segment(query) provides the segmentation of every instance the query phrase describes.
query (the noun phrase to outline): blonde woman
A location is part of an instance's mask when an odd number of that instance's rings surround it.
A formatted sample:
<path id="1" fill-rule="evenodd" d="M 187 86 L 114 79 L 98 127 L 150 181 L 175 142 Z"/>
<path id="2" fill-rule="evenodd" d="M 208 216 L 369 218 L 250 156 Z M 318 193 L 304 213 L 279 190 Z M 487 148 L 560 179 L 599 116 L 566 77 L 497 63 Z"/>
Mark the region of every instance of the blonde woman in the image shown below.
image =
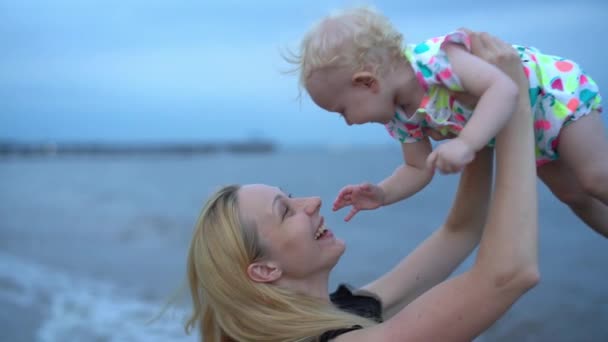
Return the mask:
<path id="1" fill-rule="evenodd" d="M 387 274 L 357 291 L 341 286 L 331 295 L 328 290 L 328 276 L 346 247 L 324 224 L 320 198 L 292 198 L 278 188 L 264 185 L 229 186 L 219 191 L 209 199 L 196 226 L 189 251 L 187 267 L 194 311 L 187 325 L 187 331 L 200 324 L 202 338 L 208 342 L 223 341 L 469 341 L 479 335 L 508 310 L 511 305 L 538 282 L 537 247 L 537 214 L 533 132 L 530 123 L 530 110 L 526 81 L 518 56 L 510 46 L 485 34 L 472 34 L 472 49 L 476 55 L 498 66 L 515 80 L 520 90 L 517 110 L 497 137 L 497 167 L 495 191 L 490 201 L 492 153 L 486 149 L 480 151 L 474 162 L 465 168 L 455 201 L 445 224 Z M 479 250 L 474 265 L 461 275 L 445 280 L 479 242 Z"/>

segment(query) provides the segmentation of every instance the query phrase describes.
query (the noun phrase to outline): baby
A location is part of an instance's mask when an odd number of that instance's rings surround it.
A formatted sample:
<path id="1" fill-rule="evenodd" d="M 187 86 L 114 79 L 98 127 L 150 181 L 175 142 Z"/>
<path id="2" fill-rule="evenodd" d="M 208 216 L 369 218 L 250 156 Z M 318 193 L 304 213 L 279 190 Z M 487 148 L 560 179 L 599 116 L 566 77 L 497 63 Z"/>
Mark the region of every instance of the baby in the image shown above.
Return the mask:
<path id="1" fill-rule="evenodd" d="M 514 109 L 518 98 L 518 88 L 506 74 L 470 53 L 470 39 L 466 32 L 458 31 L 417 44 L 404 45 L 402 36 L 384 16 L 369 8 L 355 8 L 323 19 L 307 33 L 302 42 L 299 55 L 289 61 L 297 65 L 300 72 L 300 82 L 317 105 L 328 111 L 338 113 L 350 125 L 374 122 L 384 124 L 390 135 L 401 143 L 405 163 L 377 185 L 367 183 L 347 186 L 341 190 L 334 204 L 334 211 L 351 204 L 352 208 L 344 220 L 349 221 L 358 211 L 391 204 L 411 196 L 429 184 L 436 168 L 443 173 L 459 172 L 474 159 L 475 153 L 486 146 L 491 146 L 492 140 L 508 120 Z M 522 66 L 528 79 L 536 143 L 536 157 L 539 175 L 557 197 L 566 202 L 581 219 L 604 236 L 608 236 L 608 144 L 600 116 L 601 108 L 598 86 L 574 61 L 544 54 L 533 48 L 515 45 L 522 61 Z M 433 149 L 425 133 L 429 129 L 446 136 L 457 136 Z"/>

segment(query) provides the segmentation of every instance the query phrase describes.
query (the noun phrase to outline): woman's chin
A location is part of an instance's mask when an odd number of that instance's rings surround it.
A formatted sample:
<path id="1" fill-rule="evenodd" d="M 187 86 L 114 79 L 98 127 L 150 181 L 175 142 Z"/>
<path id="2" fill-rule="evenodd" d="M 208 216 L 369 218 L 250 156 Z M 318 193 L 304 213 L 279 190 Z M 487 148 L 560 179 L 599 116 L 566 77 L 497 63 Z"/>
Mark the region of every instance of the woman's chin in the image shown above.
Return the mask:
<path id="1" fill-rule="evenodd" d="M 335 255 L 334 265 L 336 264 L 345 251 L 346 247 L 346 245 L 344 241 L 340 239 L 334 237 L 332 243 L 331 249 L 332 251 L 332 255 Z"/>

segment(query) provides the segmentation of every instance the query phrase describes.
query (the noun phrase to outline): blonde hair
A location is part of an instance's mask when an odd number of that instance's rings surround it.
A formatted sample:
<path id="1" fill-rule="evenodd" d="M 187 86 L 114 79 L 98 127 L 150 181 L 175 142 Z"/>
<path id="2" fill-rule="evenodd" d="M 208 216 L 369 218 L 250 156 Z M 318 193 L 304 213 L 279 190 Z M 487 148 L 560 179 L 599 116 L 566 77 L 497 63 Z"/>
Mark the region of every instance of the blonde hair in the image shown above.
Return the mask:
<path id="1" fill-rule="evenodd" d="M 328 330 L 350 327 L 357 324 L 364 327 L 376 324 L 371 320 L 341 311 L 326 301 L 268 284 L 253 282 L 248 276 L 246 270 L 249 264 L 265 255 L 253 223 L 243 221 L 239 214 L 238 199 L 237 193 L 240 187 L 236 184 L 221 189 L 211 196 L 204 207 L 195 228 L 188 255 L 187 268 L 188 281 L 193 303 L 193 312 L 185 327 L 188 334 L 199 322 L 203 339 L 207 342 L 230 341 L 312 341 L 324 332 Z"/>
<path id="2" fill-rule="evenodd" d="M 293 72 L 299 72 L 299 81 L 300 87 L 305 87 L 305 83 L 312 72 L 318 69 L 330 66 L 345 66 L 360 70 L 366 67 L 372 67 L 375 72 L 384 72 L 383 66 L 401 58 L 403 54 L 403 35 L 397 31 L 386 17 L 370 7 L 357 7 L 330 14 L 314 25 L 305 35 L 300 44 L 299 52 L 282 56 L 286 61 L 294 65 Z"/>

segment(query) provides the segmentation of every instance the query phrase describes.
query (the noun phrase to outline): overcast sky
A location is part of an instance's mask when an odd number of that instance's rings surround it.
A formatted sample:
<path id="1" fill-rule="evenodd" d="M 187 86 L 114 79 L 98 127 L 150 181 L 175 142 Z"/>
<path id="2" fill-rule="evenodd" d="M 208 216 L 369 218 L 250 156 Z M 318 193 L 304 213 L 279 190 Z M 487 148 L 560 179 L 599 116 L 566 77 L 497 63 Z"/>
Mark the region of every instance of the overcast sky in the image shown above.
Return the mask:
<path id="1" fill-rule="evenodd" d="M 511 42 L 536 46 L 546 52 L 574 59 L 595 78 L 602 89 L 608 89 L 608 2 L 601 0 L 560 1 L 552 0 L 511 0 L 499 5 L 491 1 L 371 1 L 367 2 L 298 0 L 249 1 L 177 0 L 38 0 L 0 1 L 0 138 L 51 141 L 79 140 L 170 141 L 236 139 L 258 136 L 271 138 L 283 143 L 329 143 L 333 144 L 386 143 L 391 141 L 382 126 L 347 127 L 337 116 L 318 110 L 306 96 L 300 104 L 297 100 L 297 77 L 281 74 L 290 67 L 279 56 L 283 47 L 295 48 L 300 37 L 313 22 L 331 10 L 355 4 L 371 4 L 384 12 L 405 35 L 407 41 L 414 42 L 464 26 L 489 31 Z"/>

